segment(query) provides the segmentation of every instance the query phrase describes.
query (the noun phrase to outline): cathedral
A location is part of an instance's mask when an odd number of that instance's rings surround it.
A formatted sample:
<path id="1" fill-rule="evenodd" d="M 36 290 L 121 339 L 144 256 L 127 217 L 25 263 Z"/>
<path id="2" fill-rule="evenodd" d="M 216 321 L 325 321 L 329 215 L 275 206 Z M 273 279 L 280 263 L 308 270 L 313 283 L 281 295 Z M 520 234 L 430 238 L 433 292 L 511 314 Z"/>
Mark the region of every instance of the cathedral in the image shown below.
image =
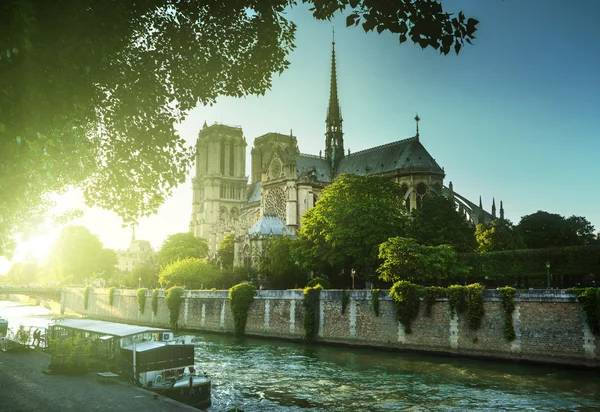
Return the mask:
<path id="1" fill-rule="evenodd" d="M 494 201 L 491 214 L 483 210 L 481 199 L 478 206 L 453 191 L 452 183 L 444 185 L 445 172 L 421 143 L 418 128 L 419 116 L 415 117 L 417 133 L 413 137 L 352 153 L 344 151 L 343 121 L 338 96 L 335 51 L 335 41 L 332 45 L 330 93 L 326 117 L 325 148 L 317 155 L 299 153 L 296 136 L 270 133 L 255 138 L 251 153 L 251 166 L 250 185 L 246 173 L 246 141 L 241 128 L 219 124 L 205 125 L 200 131 L 196 145 L 196 168 L 193 180 L 193 204 L 189 229 L 194 235 L 207 239 L 211 256 L 216 252 L 220 241 L 230 233 L 235 233 L 235 250 L 234 265 L 252 265 L 262 253 L 262 240 L 269 236 L 293 235 L 298 231 L 302 215 L 316 204 L 324 188 L 337 176 L 346 173 L 361 175 L 382 175 L 391 177 L 404 190 L 404 207 L 409 211 L 419 207 L 424 196 L 429 193 L 446 196 L 454 200 L 457 208 L 472 223 L 488 222 L 497 216 Z M 504 213 L 500 205 L 500 217 Z"/>

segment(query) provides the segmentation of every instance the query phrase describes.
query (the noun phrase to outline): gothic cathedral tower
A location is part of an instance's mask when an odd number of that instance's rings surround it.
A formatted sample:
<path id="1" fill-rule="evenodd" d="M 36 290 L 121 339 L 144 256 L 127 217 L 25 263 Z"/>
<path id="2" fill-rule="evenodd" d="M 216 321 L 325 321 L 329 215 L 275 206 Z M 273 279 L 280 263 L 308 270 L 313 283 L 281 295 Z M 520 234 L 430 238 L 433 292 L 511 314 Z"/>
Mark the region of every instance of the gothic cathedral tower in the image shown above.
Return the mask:
<path id="1" fill-rule="evenodd" d="M 208 127 L 205 123 L 199 135 L 196 145 L 196 176 L 193 180 L 193 209 L 189 229 L 195 236 L 202 237 L 208 240 L 209 248 L 209 254 L 214 254 L 218 248 L 218 244 L 226 234 L 233 230 L 240 214 L 241 209 L 245 203 L 247 191 L 247 183 L 245 159 L 247 144 L 241 128 L 217 124 Z"/>
<path id="2" fill-rule="evenodd" d="M 325 157 L 329 164 L 335 177 L 337 168 L 344 155 L 344 148 L 342 126 L 342 118 L 337 89 L 337 80 L 335 54 L 335 42 L 333 38 L 332 45 L 331 80 L 330 89 L 330 96 L 326 119 L 326 138 Z"/>

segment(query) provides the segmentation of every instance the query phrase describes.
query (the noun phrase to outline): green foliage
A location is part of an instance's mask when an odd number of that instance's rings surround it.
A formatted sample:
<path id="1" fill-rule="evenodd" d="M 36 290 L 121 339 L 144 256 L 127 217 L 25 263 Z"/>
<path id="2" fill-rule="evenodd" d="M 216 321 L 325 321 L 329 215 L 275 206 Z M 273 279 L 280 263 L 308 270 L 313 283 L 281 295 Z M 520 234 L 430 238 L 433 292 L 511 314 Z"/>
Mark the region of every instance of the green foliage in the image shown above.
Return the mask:
<path id="1" fill-rule="evenodd" d="M 600 288 L 593 288 L 575 288 L 569 289 L 570 292 L 576 295 L 578 300 L 581 305 L 586 317 L 587 322 L 593 334 L 600 337 Z"/>
<path id="2" fill-rule="evenodd" d="M 52 273 L 63 282 L 69 284 L 83 284 L 86 279 L 90 278 L 94 274 L 99 272 L 104 265 L 99 263 L 105 254 L 102 244 L 96 235 L 92 234 L 88 229 L 82 226 L 68 226 L 63 228 L 59 236 L 51 247 L 49 259 Z"/>
<path id="3" fill-rule="evenodd" d="M 257 293 L 257 289 L 254 285 L 247 283 L 242 283 L 231 287 L 229 294 L 229 298 L 231 302 L 231 307 L 234 319 L 235 331 L 235 336 L 241 337 L 245 334 L 246 323 L 249 309 Z"/>
<path id="4" fill-rule="evenodd" d="M 17 285 L 29 285 L 30 283 L 34 283 L 40 274 L 41 269 L 36 262 L 15 262 L 11 267 L 9 271 L 6 275 L 6 279 L 10 284 Z"/>
<path id="5" fill-rule="evenodd" d="M 434 303 L 439 299 L 446 297 L 446 289 L 442 287 L 431 286 L 423 288 L 423 300 L 425 304 L 425 315 L 429 317 L 431 316 L 431 310 Z"/>
<path id="6" fill-rule="evenodd" d="M 397 281 L 392 287 L 389 294 L 392 298 L 395 304 L 396 312 L 398 320 L 403 324 L 406 333 L 409 334 L 412 332 L 411 325 L 413 320 L 417 317 L 420 303 L 418 287 L 417 285 L 407 281 Z"/>
<path id="7" fill-rule="evenodd" d="M 407 233 L 407 237 L 414 238 L 418 244 L 430 246 L 449 245 L 458 252 L 471 252 L 476 248 L 476 244 L 473 227 L 467 222 L 463 215 L 457 211 L 453 201 L 442 196 L 432 195 L 424 196 L 422 207 L 415 209 L 412 213 L 412 217 Z"/>
<path id="8" fill-rule="evenodd" d="M 169 288 L 166 292 L 165 299 L 165 303 L 169 311 L 169 322 L 171 327 L 176 328 L 179 316 L 181 303 L 183 302 L 183 297 L 184 289 L 177 286 Z"/>
<path id="9" fill-rule="evenodd" d="M 83 291 L 84 299 L 84 309 L 87 310 L 88 308 L 89 302 L 89 298 L 92 288 L 92 287 L 88 285 L 87 287 L 86 285 Z"/>
<path id="10" fill-rule="evenodd" d="M 525 245 L 520 235 L 511 222 L 505 219 L 496 219 L 487 224 L 478 224 L 475 232 L 475 236 L 478 246 L 478 251 L 483 253 L 496 251 L 513 250 L 525 248 Z"/>
<path id="11" fill-rule="evenodd" d="M 158 297 L 159 289 L 154 289 L 152 293 L 151 302 L 151 308 L 154 315 L 155 316 L 157 315 L 158 309 Z"/>
<path id="12" fill-rule="evenodd" d="M 146 293 L 148 289 L 146 288 L 139 288 L 137 291 L 137 297 L 138 309 L 141 315 L 142 314 L 143 314 L 145 310 L 146 300 Z"/>
<path id="13" fill-rule="evenodd" d="M 342 314 L 345 314 L 346 309 L 350 300 L 350 291 L 348 290 L 343 290 L 341 291 L 342 303 Z"/>
<path id="14" fill-rule="evenodd" d="M 317 276 L 313 278 L 307 283 L 307 287 L 314 287 L 317 285 L 321 285 L 322 289 L 328 289 L 330 288 L 330 284 L 328 279 Z"/>
<path id="15" fill-rule="evenodd" d="M 498 289 L 500 300 L 505 313 L 504 328 L 506 340 L 510 341 L 514 340 L 516 336 L 512 320 L 512 314 L 515 308 L 515 303 L 514 298 L 516 293 L 516 289 L 512 287 L 506 286 Z"/>
<path id="16" fill-rule="evenodd" d="M 317 321 L 318 309 L 320 293 L 323 288 L 321 284 L 317 284 L 313 286 L 308 286 L 304 288 L 303 295 L 304 319 L 304 339 L 307 343 L 313 341 L 317 331 L 316 325 Z"/>
<path id="17" fill-rule="evenodd" d="M 470 268 L 458 260 L 454 250 L 451 245 L 426 246 L 418 244 L 416 240 L 411 238 L 393 237 L 382 243 L 379 248 L 379 257 L 384 261 L 377 270 L 380 279 L 390 282 L 395 282 L 402 280 L 415 281 L 421 283 L 435 282 L 454 277 L 465 276 Z"/>
<path id="18" fill-rule="evenodd" d="M 475 283 L 466 286 L 465 291 L 466 292 L 465 297 L 466 311 L 467 323 L 470 329 L 475 330 L 479 329 L 484 314 L 483 299 L 483 292 L 484 288 L 482 285 Z"/>
<path id="19" fill-rule="evenodd" d="M 50 339 L 49 346 L 52 359 L 51 369 L 61 372 L 74 373 L 85 373 L 87 370 L 87 363 L 92 353 L 92 343 L 90 339 L 77 335 L 59 339 Z"/>
<path id="20" fill-rule="evenodd" d="M 235 266 L 235 267 L 218 271 L 217 281 L 215 285 L 215 289 L 227 290 L 231 288 L 231 287 L 240 283 L 249 282 L 253 283 L 258 280 L 258 270 L 249 266 Z"/>
<path id="21" fill-rule="evenodd" d="M 371 293 L 373 306 L 374 312 L 377 317 L 379 316 L 379 312 L 380 304 L 379 299 L 380 289 L 371 289 Z"/>
<path id="22" fill-rule="evenodd" d="M 288 289 L 293 287 L 297 284 L 303 284 L 306 280 L 306 271 L 301 268 L 296 262 L 294 255 L 294 250 L 295 246 L 298 242 L 290 236 L 283 236 L 270 239 L 266 242 L 265 258 L 261 262 L 260 269 L 262 273 L 266 273 L 269 277 L 271 289 Z"/>
<path id="23" fill-rule="evenodd" d="M 552 275 L 585 275 L 595 272 L 600 265 L 600 245 L 588 246 L 537 249 L 531 249 L 482 253 L 459 254 L 459 259 L 464 265 L 472 267 L 469 277 L 472 281 L 484 282 L 488 279 L 515 285 L 519 279 L 527 278 L 529 281 L 539 279 L 534 283 L 529 284 L 529 286 L 545 286 L 547 274 L 546 261 L 551 263 L 550 271 Z"/>
<path id="24" fill-rule="evenodd" d="M 112 307 L 114 303 L 114 297 L 115 287 L 110 287 L 108 290 L 108 300 L 109 306 L 111 306 Z"/>
<path id="25" fill-rule="evenodd" d="M 522 236 L 524 241 L 528 248 L 533 249 L 556 247 L 589 245 L 595 242 L 594 226 L 583 217 L 573 216 L 565 219 L 562 215 L 539 211 L 534 214 L 523 216 L 519 222 L 518 229 Z"/>
<path id="26" fill-rule="evenodd" d="M 380 176 L 362 176 L 343 174 L 323 190 L 321 197 L 314 207 L 303 216 L 302 225 L 298 235 L 297 249 L 300 261 L 304 263 L 306 269 L 336 275 L 343 271 L 347 274 L 341 279 L 330 278 L 334 285 L 348 285 L 351 280 L 350 272 L 353 268 L 367 280 L 372 280 L 375 276 L 375 271 L 379 264 L 378 254 L 379 244 L 394 236 L 404 232 L 407 218 L 401 206 L 402 190 L 391 178 Z"/>
<path id="27" fill-rule="evenodd" d="M 131 273 L 129 282 L 131 287 L 137 287 L 138 285 L 146 287 L 155 287 L 158 283 L 158 271 L 156 266 L 152 264 L 148 263 L 144 263 L 134 267 Z"/>
<path id="28" fill-rule="evenodd" d="M 448 298 L 448 303 L 451 316 L 454 316 L 465 312 L 466 306 L 465 300 L 466 294 L 466 288 L 461 285 L 450 285 L 446 290 L 446 294 Z"/>
<path id="29" fill-rule="evenodd" d="M 158 253 L 158 260 L 159 268 L 163 269 L 167 265 L 174 263 L 180 260 L 184 260 L 189 258 L 204 259 L 208 256 L 208 251 L 209 249 L 207 240 L 203 238 L 194 236 L 192 233 L 188 232 L 172 234 L 164 241 Z"/>
<path id="30" fill-rule="evenodd" d="M 222 268 L 229 268 L 233 267 L 234 258 L 234 254 L 235 234 L 231 233 L 224 237 L 222 241 L 219 243 L 218 250 L 217 254 Z"/>
<path id="31" fill-rule="evenodd" d="M 31 329 L 27 329 L 22 325 L 20 325 L 16 333 L 14 338 L 16 342 L 22 345 L 27 345 L 29 342 L 31 334 Z"/>
<path id="32" fill-rule="evenodd" d="M 98 267 L 96 272 L 99 277 L 107 281 L 113 278 L 117 272 L 118 257 L 115 251 L 111 249 L 105 248 L 100 251 L 98 259 Z"/>
<path id="33" fill-rule="evenodd" d="M 159 282 L 169 285 L 181 285 L 191 289 L 206 289 L 217 286 L 219 279 L 219 271 L 211 264 L 203 260 L 195 258 L 188 258 L 176 261 L 164 267 L 161 271 L 159 277 Z"/>

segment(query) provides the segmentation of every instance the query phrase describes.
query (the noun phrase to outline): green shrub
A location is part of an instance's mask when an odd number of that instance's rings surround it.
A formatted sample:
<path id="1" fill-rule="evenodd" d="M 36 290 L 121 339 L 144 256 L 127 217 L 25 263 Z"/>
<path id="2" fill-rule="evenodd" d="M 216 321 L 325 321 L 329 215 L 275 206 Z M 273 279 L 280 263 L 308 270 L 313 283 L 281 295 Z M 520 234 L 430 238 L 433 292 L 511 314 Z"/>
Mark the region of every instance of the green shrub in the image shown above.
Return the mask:
<path id="1" fill-rule="evenodd" d="M 500 300 L 505 313 L 504 326 L 504 330 L 505 336 L 508 341 L 514 340 L 516 336 L 512 320 L 512 314 L 515 308 L 515 303 L 514 298 L 516 293 L 516 289 L 509 286 L 498 288 Z"/>
<path id="2" fill-rule="evenodd" d="M 420 302 L 418 290 L 418 286 L 417 285 L 407 281 L 399 281 L 394 284 L 390 290 L 390 295 L 394 301 L 398 320 L 404 325 L 405 331 L 407 334 L 412 333 L 411 324 L 418 314 Z"/>
<path id="3" fill-rule="evenodd" d="M 313 340 L 317 330 L 316 326 L 317 314 L 317 308 L 318 308 L 320 292 L 323 288 L 321 284 L 318 283 L 314 286 L 308 286 L 304 289 L 303 296 L 304 318 L 304 326 L 305 332 L 304 337 L 305 341 L 309 342 Z"/>
<path id="4" fill-rule="evenodd" d="M 423 293 L 423 298 L 425 305 L 425 315 L 429 317 L 431 316 L 431 310 L 433 305 L 437 300 L 446 296 L 446 289 L 441 287 L 430 286 L 424 288 Z"/>
<path id="5" fill-rule="evenodd" d="M 307 287 L 314 287 L 318 284 L 322 285 L 322 289 L 328 289 L 330 288 L 330 284 L 329 280 L 317 276 L 312 279 L 308 282 Z"/>
<path id="6" fill-rule="evenodd" d="M 86 310 L 88 309 L 89 299 L 89 298 L 92 288 L 91 286 L 86 286 L 84 289 L 83 293 L 84 297 L 84 309 Z"/>
<path id="7" fill-rule="evenodd" d="M 380 305 L 379 304 L 379 299 L 380 289 L 372 289 L 371 292 L 373 306 L 374 312 L 377 317 L 379 316 L 379 309 Z"/>
<path id="8" fill-rule="evenodd" d="M 175 286 L 170 288 L 166 292 L 165 303 L 169 311 L 169 320 L 171 327 L 176 328 L 177 326 L 181 304 L 183 300 L 182 296 L 185 290 L 181 287 Z"/>
<path id="9" fill-rule="evenodd" d="M 475 330 L 479 329 L 484 314 L 483 299 L 483 293 L 484 287 L 480 284 L 477 283 L 466 286 L 466 294 L 465 298 L 467 323 L 470 329 Z"/>
<path id="10" fill-rule="evenodd" d="M 350 300 L 350 291 L 348 290 L 342 290 L 342 314 L 344 314 Z"/>
<path id="11" fill-rule="evenodd" d="M 146 288 L 139 288 L 137 291 L 137 297 L 138 309 L 141 315 L 142 314 L 143 314 L 145 310 L 146 300 L 146 293 L 148 289 Z"/>
<path id="12" fill-rule="evenodd" d="M 448 298 L 448 303 L 451 317 L 465 312 L 465 305 L 466 287 L 459 285 L 450 285 L 446 290 L 446 294 Z"/>
<path id="13" fill-rule="evenodd" d="M 108 291 L 108 300 L 109 306 L 111 306 L 112 307 L 114 303 L 114 297 L 115 287 L 110 287 Z"/>
<path id="14" fill-rule="evenodd" d="M 235 331 L 235 336 L 244 336 L 246 324 L 247 321 L 248 311 L 257 293 L 257 289 L 254 285 L 247 283 L 242 283 L 232 287 L 229 292 L 229 298 L 231 301 L 231 307 L 234 319 Z"/>
<path id="15" fill-rule="evenodd" d="M 154 315 L 155 316 L 157 315 L 158 307 L 158 295 L 159 289 L 157 288 L 153 290 L 153 291 L 151 299 L 151 308 Z"/>
<path id="16" fill-rule="evenodd" d="M 586 317 L 587 322 L 591 330 L 594 335 L 600 335 L 600 288 L 594 288 L 590 287 L 588 288 L 575 288 L 569 289 L 569 292 L 574 293 L 577 297 L 578 300 L 581 305 Z"/>

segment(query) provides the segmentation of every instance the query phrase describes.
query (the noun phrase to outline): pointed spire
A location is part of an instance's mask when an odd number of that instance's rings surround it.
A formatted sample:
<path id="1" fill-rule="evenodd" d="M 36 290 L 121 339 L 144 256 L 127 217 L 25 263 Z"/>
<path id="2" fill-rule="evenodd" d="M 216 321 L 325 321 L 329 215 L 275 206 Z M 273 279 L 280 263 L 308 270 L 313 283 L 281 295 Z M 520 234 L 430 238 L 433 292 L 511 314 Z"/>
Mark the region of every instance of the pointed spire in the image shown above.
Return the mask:
<path id="1" fill-rule="evenodd" d="M 418 114 L 419 113 L 417 113 L 414 119 L 416 122 L 416 136 L 417 142 L 419 139 L 419 124 L 420 118 Z"/>
<path id="2" fill-rule="evenodd" d="M 504 214 L 503 203 L 504 202 L 500 201 L 500 219 L 504 219 Z"/>
<path id="3" fill-rule="evenodd" d="M 493 198 L 492 209 L 492 218 L 495 219 L 496 219 L 496 211 L 495 198 Z"/>
<path id="4" fill-rule="evenodd" d="M 450 199 L 451 200 L 453 201 L 454 199 L 454 195 L 453 184 L 451 180 L 449 183 Z"/>
<path id="5" fill-rule="evenodd" d="M 339 103 L 337 85 L 337 77 L 335 53 L 335 39 L 333 30 L 332 47 L 331 70 L 330 92 L 329 101 L 326 119 L 326 140 L 325 157 L 330 163 L 335 175 L 335 170 L 339 162 L 344 156 L 344 151 L 342 125 L 343 120 Z"/>
<path id="6" fill-rule="evenodd" d="M 482 198 L 480 194 L 479 201 L 479 208 L 482 209 L 483 209 L 482 202 Z"/>
<path id="7" fill-rule="evenodd" d="M 206 129 L 208 127 L 207 124 L 206 120 L 205 120 L 203 125 L 203 129 Z"/>
<path id="8" fill-rule="evenodd" d="M 479 202 L 479 209 L 477 215 L 477 220 L 476 224 L 484 224 L 485 222 L 485 213 L 482 204 L 482 199 L 480 195 Z"/>

